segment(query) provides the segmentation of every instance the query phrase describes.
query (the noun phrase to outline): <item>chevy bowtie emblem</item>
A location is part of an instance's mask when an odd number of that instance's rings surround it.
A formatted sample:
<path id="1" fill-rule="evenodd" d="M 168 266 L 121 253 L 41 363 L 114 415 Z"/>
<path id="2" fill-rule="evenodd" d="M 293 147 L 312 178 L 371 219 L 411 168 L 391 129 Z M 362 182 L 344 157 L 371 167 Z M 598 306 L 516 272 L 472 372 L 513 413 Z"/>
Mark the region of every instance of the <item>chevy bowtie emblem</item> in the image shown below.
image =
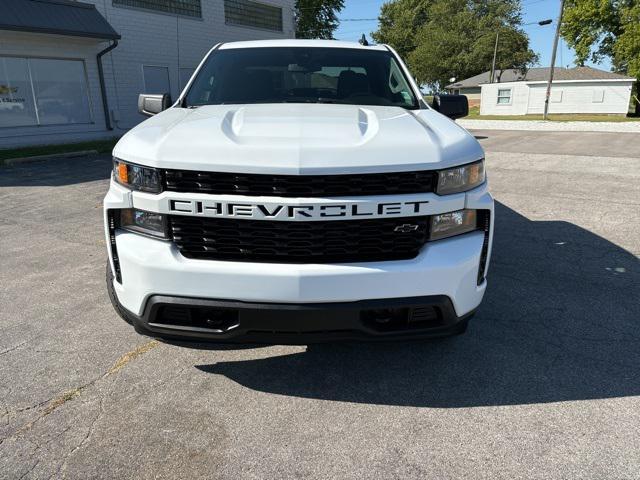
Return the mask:
<path id="1" fill-rule="evenodd" d="M 405 233 L 409 233 L 418 230 L 419 226 L 420 225 L 412 224 L 401 224 L 403 225 L 399 225 L 394 228 L 394 232 Z"/>

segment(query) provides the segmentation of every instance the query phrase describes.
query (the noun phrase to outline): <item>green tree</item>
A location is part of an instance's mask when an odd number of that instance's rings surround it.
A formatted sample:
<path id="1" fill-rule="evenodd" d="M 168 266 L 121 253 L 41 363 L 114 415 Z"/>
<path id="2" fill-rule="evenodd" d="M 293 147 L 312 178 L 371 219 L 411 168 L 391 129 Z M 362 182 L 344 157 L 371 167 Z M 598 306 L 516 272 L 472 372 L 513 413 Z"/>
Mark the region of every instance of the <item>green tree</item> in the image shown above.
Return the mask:
<path id="1" fill-rule="evenodd" d="M 436 91 L 440 90 L 448 83 L 451 77 L 462 79 L 487 71 L 491 68 L 496 35 L 499 31 L 498 51 L 496 64 L 498 79 L 503 69 L 516 68 L 524 71 L 539 58 L 530 48 L 527 34 L 520 28 L 521 22 L 519 0 L 392 0 L 383 6 L 380 16 L 380 29 L 372 35 L 376 41 L 390 44 L 405 58 L 418 82 Z"/>
<path id="2" fill-rule="evenodd" d="M 432 2 L 431 0 L 395 0 L 383 4 L 379 15 L 379 29 L 371 35 L 376 42 L 392 45 L 402 58 L 406 58 L 417 47 L 416 38 L 416 32 L 427 22 L 428 14 L 428 9 Z"/>
<path id="3" fill-rule="evenodd" d="M 636 0 L 566 0 L 561 33 L 569 46 L 576 51 L 576 64 L 581 65 L 589 59 L 595 63 L 599 63 L 605 58 L 610 58 L 615 71 L 627 74 L 636 78 L 640 81 L 640 2 Z M 636 113 L 640 115 L 640 106 L 636 101 Z"/>
<path id="4" fill-rule="evenodd" d="M 296 22 L 296 38 L 315 39 L 333 39 L 333 34 L 339 24 L 337 14 L 341 11 L 344 6 L 344 0 L 297 0 L 295 12 Z"/>

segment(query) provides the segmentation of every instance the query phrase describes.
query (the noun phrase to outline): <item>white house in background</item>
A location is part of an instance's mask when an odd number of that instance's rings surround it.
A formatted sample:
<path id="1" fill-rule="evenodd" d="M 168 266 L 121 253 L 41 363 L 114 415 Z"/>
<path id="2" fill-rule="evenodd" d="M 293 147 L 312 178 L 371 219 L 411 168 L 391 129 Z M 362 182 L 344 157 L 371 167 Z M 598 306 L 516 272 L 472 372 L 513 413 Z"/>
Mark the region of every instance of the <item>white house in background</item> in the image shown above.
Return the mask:
<path id="1" fill-rule="evenodd" d="M 84 0 L 80 2 L 68 0 L 0 0 L 0 148 L 23 145 L 70 142 L 120 135 L 144 119 L 137 111 L 137 96 L 141 93 L 171 93 L 175 99 L 207 51 L 218 42 L 294 37 L 294 0 Z"/>
<path id="2" fill-rule="evenodd" d="M 635 79 L 630 77 L 589 67 L 576 67 L 571 69 L 563 68 L 556 68 L 550 98 L 549 113 L 613 114 L 624 115 L 628 114 L 632 87 Z M 446 86 L 449 92 L 462 94 L 480 88 L 480 114 L 485 115 L 522 115 L 543 113 L 549 68 L 532 68 L 523 75 L 519 70 L 507 70 L 497 73 L 498 83 L 489 83 L 489 72 Z"/>

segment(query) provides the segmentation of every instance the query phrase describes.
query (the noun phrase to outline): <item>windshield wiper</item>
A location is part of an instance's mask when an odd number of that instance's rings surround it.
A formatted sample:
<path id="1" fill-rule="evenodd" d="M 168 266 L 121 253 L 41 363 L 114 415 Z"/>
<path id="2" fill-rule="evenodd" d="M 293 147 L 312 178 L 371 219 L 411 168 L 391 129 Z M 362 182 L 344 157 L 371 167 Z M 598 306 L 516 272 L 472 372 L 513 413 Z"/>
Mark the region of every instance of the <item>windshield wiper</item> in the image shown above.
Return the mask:
<path id="1" fill-rule="evenodd" d="M 317 99 L 317 103 L 328 103 L 330 104 L 343 103 L 335 99 L 325 97 L 320 97 Z"/>
<path id="2" fill-rule="evenodd" d="M 282 100 L 282 102 L 287 103 L 342 103 L 335 99 L 322 97 L 316 98 L 290 98 Z"/>

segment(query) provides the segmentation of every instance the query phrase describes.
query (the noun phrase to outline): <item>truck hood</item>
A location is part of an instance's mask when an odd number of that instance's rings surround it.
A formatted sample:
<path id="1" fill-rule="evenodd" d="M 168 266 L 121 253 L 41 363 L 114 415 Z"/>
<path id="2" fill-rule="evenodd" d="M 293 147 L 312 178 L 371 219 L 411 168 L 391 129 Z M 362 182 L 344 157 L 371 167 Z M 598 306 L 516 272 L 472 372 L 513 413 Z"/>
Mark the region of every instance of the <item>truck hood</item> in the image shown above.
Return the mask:
<path id="1" fill-rule="evenodd" d="M 211 105 L 193 109 L 171 108 L 133 128 L 115 146 L 114 155 L 126 161 L 162 168 L 231 172 L 285 174 L 336 174 L 437 169 L 474 161 L 483 157 L 483 150 L 473 136 L 452 121 L 431 109 L 413 110 L 390 107 L 325 104 L 257 104 L 253 105 Z"/>

